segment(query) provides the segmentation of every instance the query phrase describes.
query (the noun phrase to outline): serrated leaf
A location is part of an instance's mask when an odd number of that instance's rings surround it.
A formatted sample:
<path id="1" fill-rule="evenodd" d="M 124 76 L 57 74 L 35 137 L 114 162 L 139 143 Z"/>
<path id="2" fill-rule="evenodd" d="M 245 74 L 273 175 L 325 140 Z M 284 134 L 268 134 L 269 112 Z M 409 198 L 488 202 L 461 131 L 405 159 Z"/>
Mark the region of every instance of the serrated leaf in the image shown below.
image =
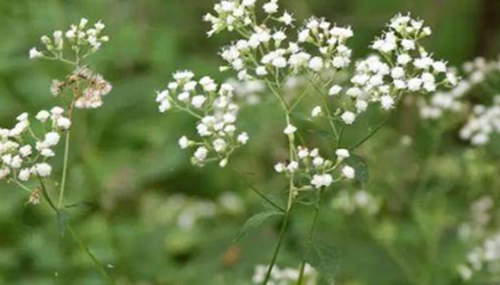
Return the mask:
<path id="1" fill-rule="evenodd" d="M 336 264 L 336 258 L 334 249 L 326 246 L 318 245 L 313 245 L 309 254 L 306 259 L 311 266 L 313 267 L 330 282 L 333 284 L 335 278 Z"/>
<path id="2" fill-rule="evenodd" d="M 234 242 L 236 242 L 246 235 L 250 230 L 257 228 L 263 224 L 268 220 L 273 217 L 278 216 L 282 216 L 283 214 L 282 212 L 276 211 L 272 210 L 274 211 L 268 211 L 259 213 L 249 218 L 245 223 L 243 227 L 238 233 L 234 240 Z"/>
<path id="3" fill-rule="evenodd" d="M 364 185 L 368 182 L 369 178 L 369 171 L 368 166 L 366 162 L 363 158 L 360 157 L 355 155 L 351 155 L 347 160 L 346 158 L 346 164 L 354 168 L 355 170 L 355 179 L 361 183 L 363 185 Z"/>

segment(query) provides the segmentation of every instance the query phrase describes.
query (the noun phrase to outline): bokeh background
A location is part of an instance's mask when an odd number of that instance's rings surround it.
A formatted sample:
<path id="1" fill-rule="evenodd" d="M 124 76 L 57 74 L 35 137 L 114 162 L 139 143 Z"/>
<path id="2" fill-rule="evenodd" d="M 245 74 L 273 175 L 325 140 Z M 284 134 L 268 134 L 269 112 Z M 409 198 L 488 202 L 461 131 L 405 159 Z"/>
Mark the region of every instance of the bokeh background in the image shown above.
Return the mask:
<path id="1" fill-rule="evenodd" d="M 249 189 L 247 183 L 255 185 L 273 197 L 280 197 L 282 181 L 273 174 L 272 166 L 280 156 L 282 120 L 272 103 L 260 105 L 243 112 L 243 126 L 251 136 L 250 144 L 235 156 L 234 162 L 245 178 L 231 170 L 210 166 L 198 170 L 189 163 L 190 153 L 179 150 L 176 142 L 180 136 L 194 134 L 192 119 L 178 114 L 160 115 L 155 102 L 155 91 L 164 88 L 175 70 L 188 69 L 223 80 L 226 75 L 217 72 L 221 61 L 217 54 L 222 43 L 227 42 L 225 36 L 208 39 L 205 35 L 208 26 L 200 19 L 213 8 L 214 0 L 84 0 L 0 0 L 0 126 L 10 126 L 21 111 L 33 112 L 54 105 L 48 89 L 52 79 L 70 72 L 59 64 L 28 60 L 28 50 L 38 44 L 40 36 L 68 26 L 82 17 L 105 22 L 111 40 L 90 64 L 114 84 L 113 92 L 106 98 L 104 107 L 94 111 L 78 112 L 74 129 L 68 192 L 68 200 L 79 205 L 70 211 L 72 223 L 97 256 L 104 260 L 120 284 L 148 285 L 249 284 L 255 265 L 267 262 L 274 245 L 279 219 L 274 220 L 234 244 L 233 239 L 247 218 L 265 208 Z M 367 46 L 394 14 L 408 11 L 425 20 L 435 31 L 428 44 L 438 58 L 446 58 L 452 64 L 458 64 L 478 56 L 494 57 L 500 52 L 500 0 L 281 0 L 282 4 L 300 20 L 315 14 L 353 27 L 356 36 L 350 43 L 356 58 L 369 53 Z M 53 216 L 46 206 L 27 206 L 24 192 L 2 182 L 0 186 L 0 284 L 104 284 L 83 252 L 67 237 L 60 238 Z M 420 131 L 418 119 L 403 112 L 394 116 L 388 126 L 360 151 L 372 169 L 367 189 L 391 197 L 388 202 L 390 215 L 399 225 L 387 227 L 402 233 L 401 246 L 403 256 L 425 271 L 418 244 L 422 239 L 412 223 L 405 223 L 405 192 L 418 182 L 418 166 L 426 157 L 429 134 Z M 332 255 L 327 257 L 337 284 L 407 284 L 397 266 L 381 248 L 367 237 L 365 226 L 357 217 L 341 215 L 326 205 L 318 233 L 318 242 L 331 249 Z M 481 150 L 469 150 L 451 132 L 445 143 L 447 154 L 434 163 L 429 192 L 445 189 L 439 198 L 425 197 L 421 202 L 435 223 L 452 223 L 449 217 L 464 214 L 465 202 L 494 187 L 499 188 L 498 158 L 488 156 Z M 301 244 L 310 220 L 310 213 L 305 209 L 298 209 L 279 265 L 296 267 L 300 261 Z M 440 249 L 441 264 L 460 256 L 461 247 L 454 244 Z M 432 284 L 459 284 L 452 271 L 454 264 L 441 269 L 444 277 Z M 450 191 L 464 191 L 449 212 L 440 203 L 447 200 Z M 400 143 L 403 135 L 419 135 L 411 148 Z"/>

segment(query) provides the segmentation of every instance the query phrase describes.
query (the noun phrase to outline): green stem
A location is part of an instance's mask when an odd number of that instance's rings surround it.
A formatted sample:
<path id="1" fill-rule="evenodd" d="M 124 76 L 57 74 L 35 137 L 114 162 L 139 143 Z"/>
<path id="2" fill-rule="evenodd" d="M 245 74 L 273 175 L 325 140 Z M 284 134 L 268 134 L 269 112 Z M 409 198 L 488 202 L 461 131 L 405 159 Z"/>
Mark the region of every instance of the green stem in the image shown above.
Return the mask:
<path id="1" fill-rule="evenodd" d="M 70 233 L 73 239 L 77 242 L 80 247 L 90 258 L 93 261 L 94 265 L 101 275 L 104 278 L 112 285 L 116 285 L 116 283 L 112 277 L 108 273 L 103 263 L 98 260 L 90 250 L 76 234 L 69 224 L 65 222 L 65 227 Z M 42 179 L 39 175 L 38 178 L 42 189 L 42 193 L 48 202 L 50 206 L 54 211 L 56 215 L 59 215 L 60 211 L 55 205 L 49 195 L 46 187 Z"/>
<path id="2" fill-rule="evenodd" d="M 289 220 L 291 212 L 293 207 L 294 189 L 294 177 L 293 172 L 289 178 L 288 200 L 284 218 L 282 224 L 279 235 L 277 244 L 274 250 L 273 254 L 263 285 L 267 285 L 269 281 L 278 256 L 283 242 Z M 291 124 L 290 114 L 290 110 L 280 91 L 282 90 L 278 80 L 276 80 L 276 90 L 273 86 L 268 80 L 267 83 L 268 86 L 280 102 L 284 111 L 287 125 Z M 289 147 L 289 154 L 290 160 L 294 160 L 295 153 L 294 134 L 288 135 Z"/>
<path id="3" fill-rule="evenodd" d="M 63 171 L 62 175 L 60 192 L 58 204 L 58 209 L 62 206 L 64 199 L 65 190 L 66 186 L 66 182 L 68 166 L 69 154 L 70 131 L 71 130 L 68 130 L 66 134 L 65 144 L 64 157 Z"/>
<path id="4" fill-rule="evenodd" d="M 377 134 L 380 129 L 389 121 L 390 116 L 389 116 L 383 121 L 374 129 L 365 137 L 358 142 L 353 146 L 349 149 L 352 150 L 353 150 L 359 147 L 360 146 L 376 134 Z"/>
<path id="5" fill-rule="evenodd" d="M 318 93 L 317 93 L 321 103 L 327 115 L 329 124 L 332 131 L 334 135 L 337 139 L 340 137 L 339 133 L 332 119 L 333 117 L 328 106 L 328 102 L 325 98 L 325 94 L 315 83 L 313 78 L 308 77 L 310 76 L 306 76 L 309 82 Z"/>
<path id="6" fill-rule="evenodd" d="M 71 235 L 73 239 L 77 242 L 80 247 L 91 259 L 94 264 L 94 265 L 99 272 L 101 276 L 107 280 L 109 284 L 113 285 L 117 285 L 115 281 L 110 275 L 107 271 L 105 266 L 102 262 L 98 260 L 85 243 L 80 239 L 72 228 L 69 224 L 65 224 L 68 231 Z"/>
<path id="7" fill-rule="evenodd" d="M 305 254 L 304 259 L 301 264 L 300 269 L 298 281 L 297 280 L 297 285 L 302 285 L 304 276 L 305 268 L 307 262 L 306 261 L 307 256 L 309 255 L 312 247 L 315 231 L 318 223 L 320 210 L 319 199 L 320 195 L 321 197 L 321 191 L 318 195 L 318 200 L 314 213 L 313 223 L 309 232 L 308 237 L 307 244 L 307 248 Z"/>
<path id="8" fill-rule="evenodd" d="M 263 285 L 267 285 L 269 281 L 278 256 L 283 242 L 291 211 L 291 207 L 285 214 L 280 231 L 278 239 L 278 242 L 274 250 L 272 258 L 267 272 L 264 280 Z"/>
<path id="9" fill-rule="evenodd" d="M 33 193 L 32 190 L 27 187 L 26 186 L 15 179 L 11 179 L 13 180 L 9 180 L 13 182 L 22 189 L 27 192 L 31 194 Z"/>
<path id="10" fill-rule="evenodd" d="M 286 210 L 282 207 L 273 201 L 264 194 L 254 186 L 246 180 L 243 176 L 243 174 L 234 167 L 231 167 L 231 168 L 237 175 L 241 177 L 242 181 L 253 191 L 261 198 L 268 203 L 268 204 L 276 209 L 281 212 L 286 212 Z"/>
<path id="11" fill-rule="evenodd" d="M 45 185 L 42 178 L 38 175 L 38 179 L 40 183 L 42 190 L 43 195 L 46 199 L 50 206 L 54 211 L 57 215 L 59 212 L 59 210 L 55 205 L 49 195 Z"/>

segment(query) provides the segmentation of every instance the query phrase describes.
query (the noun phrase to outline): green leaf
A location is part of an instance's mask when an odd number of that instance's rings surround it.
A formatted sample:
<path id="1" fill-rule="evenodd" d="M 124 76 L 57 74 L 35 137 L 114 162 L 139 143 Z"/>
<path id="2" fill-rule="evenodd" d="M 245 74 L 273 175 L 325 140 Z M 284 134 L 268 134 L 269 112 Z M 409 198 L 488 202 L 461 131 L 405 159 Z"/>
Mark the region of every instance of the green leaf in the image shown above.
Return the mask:
<path id="1" fill-rule="evenodd" d="M 80 202 L 78 202 L 76 203 L 70 204 L 64 207 L 66 209 L 79 209 L 91 211 L 97 209 L 97 207 L 96 203 L 84 201 Z"/>
<path id="2" fill-rule="evenodd" d="M 360 182 L 363 186 L 364 185 L 368 182 L 369 178 L 369 173 L 368 166 L 366 162 L 363 158 L 360 157 L 355 155 L 351 155 L 350 157 L 346 159 L 346 164 L 347 164 L 355 169 L 355 176 L 356 180 Z"/>
<path id="3" fill-rule="evenodd" d="M 330 282 L 334 283 L 335 279 L 336 263 L 337 258 L 336 258 L 334 249 L 327 246 L 319 245 L 313 245 L 310 254 L 306 258 L 309 264 L 313 267 Z"/>
<path id="4" fill-rule="evenodd" d="M 266 222 L 266 221 L 275 216 L 282 216 L 283 214 L 284 213 L 278 211 L 272 210 L 273 211 L 268 211 L 259 213 L 249 218 L 245 223 L 243 227 L 238 233 L 234 240 L 234 243 L 238 241 L 243 237 L 251 230 L 257 228 Z"/>

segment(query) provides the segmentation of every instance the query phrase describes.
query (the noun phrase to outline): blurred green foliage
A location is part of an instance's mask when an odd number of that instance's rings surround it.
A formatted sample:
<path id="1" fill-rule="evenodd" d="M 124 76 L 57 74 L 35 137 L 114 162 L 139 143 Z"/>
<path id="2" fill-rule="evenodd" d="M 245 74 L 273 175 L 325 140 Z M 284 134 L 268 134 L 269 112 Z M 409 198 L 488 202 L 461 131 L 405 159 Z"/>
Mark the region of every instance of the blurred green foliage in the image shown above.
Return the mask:
<path id="1" fill-rule="evenodd" d="M 224 38 L 206 39 L 207 26 L 201 21 L 202 15 L 211 10 L 215 0 L 91 0 L 81 1 L 59 0 L 0 0 L 0 121 L 2 126 L 12 124 L 16 115 L 24 111 L 33 112 L 53 105 L 48 89 L 51 79 L 60 77 L 68 71 L 56 64 L 29 61 L 28 50 L 38 42 L 39 36 L 63 28 L 82 17 L 105 22 L 111 40 L 93 60 L 93 65 L 113 83 L 114 89 L 101 110 L 78 113 L 72 145 L 68 200 L 80 204 L 70 210 L 71 221 L 95 254 L 103 259 L 120 284 L 148 285 L 249 284 L 255 265 L 267 263 L 275 241 L 277 222 L 273 219 L 262 228 L 251 231 L 237 243 L 231 242 L 248 217 L 263 210 L 263 206 L 247 187 L 245 180 L 274 197 L 279 195 L 283 181 L 273 175 L 272 166 L 281 152 L 268 146 L 278 143 L 283 122 L 272 104 L 259 105 L 243 113 L 245 127 L 252 138 L 250 145 L 235 158 L 236 167 L 244 172 L 244 179 L 230 170 L 211 166 L 201 169 L 190 166 L 188 154 L 177 148 L 177 138 L 192 131 L 190 119 L 180 115 L 162 116 L 156 110 L 154 89 L 162 89 L 173 72 L 178 69 L 188 69 L 220 79 L 218 50 Z M 456 275 L 449 266 L 464 252 L 459 244 L 447 241 L 451 233 L 446 230 L 465 214 L 466 202 L 499 185 L 498 149 L 493 157 L 483 150 L 467 150 L 451 133 L 446 138 L 446 155 L 437 156 L 428 175 L 428 189 L 410 197 L 408 189 L 417 188 L 422 164 L 431 151 L 432 134 L 406 111 L 393 116 L 390 125 L 359 151 L 370 167 L 370 180 L 366 189 L 389 198 L 385 211 L 392 213 L 391 218 L 366 226 L 360 217 L 341 215 L 325 205 L 318 232 L 318 247 L 329 248 L 328 265 L 337 283 L 349 285 L 406 284 L 405 278 L 384 250 L 384 241 L 394 242 L 419 274 L 442 272 L 432 284 L 459 284 L 458 280 L 445 278 Z M 479 38 L 484 7 L 482 0 L 282 0 L 299 19 L 315 14 L 354 27 L 355 37 L 351 44 L 357 58 L 370 52 L 366 47 L 386 22 L 396 13 L 410 11 L 427 21 L 435 29 L 429 49 L 456 65 L 485 52 L 490 56 L 500 49 L 500 30 L 492 33 L 486 43 Z M 104 284 L 83 252 L 68 238 L 60 237 L 49 209 L 43 205 L 36 207 L 26 206 L 27 196 L 10 185 L 1 184 L 0 192 L 0 285 L 13 284 Z M 298 266 L 301 256 L 301 244 L 310 222 L 311 213 L 299 207 L 279 263 L 285 266 Z M 193 230 L 185 231 L 177 221 L 176 203 L 186 208 L 201 201 L 213 201 L 219 209 L 200 218 Z M 236 212 L 223 210 L 217 199 L 226 192 L 237 193 L 245 202 L 245 207 Z M 424 262 L 426 253 L 420 250 L 419 243 L 437 238 L 442 241 L 433 253 L 437 260 L 431 265 Z M 402 145 L 400 139 L 405 133 L 417 137 L 410 148 Z M 380 237 L 378 242 L 368 237 L 370 229 Z M 409 203 L 415 204 L 413 214 L 403 207 Z M 353 142 L 360 134 L 348 134 Z M 172 201 L 180 193 L 186 197 Z"/>

